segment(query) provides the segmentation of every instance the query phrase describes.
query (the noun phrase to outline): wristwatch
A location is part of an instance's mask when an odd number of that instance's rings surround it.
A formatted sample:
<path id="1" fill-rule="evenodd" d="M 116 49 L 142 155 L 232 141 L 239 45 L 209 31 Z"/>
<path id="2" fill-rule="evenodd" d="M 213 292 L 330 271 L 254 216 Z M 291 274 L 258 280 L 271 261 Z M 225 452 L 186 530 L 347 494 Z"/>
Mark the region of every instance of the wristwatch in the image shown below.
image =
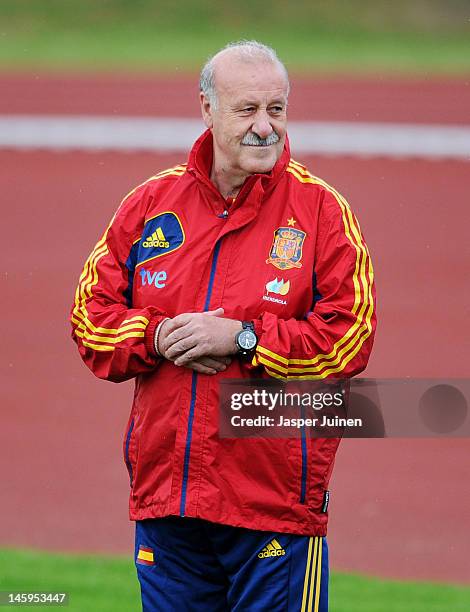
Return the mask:
<path id="1" fill-rule="evenodd" d="M 258 341 L 253 322 L 242 321 L 242 330 L 236 334 L 235 341 L 240 358 L 244 360 L 251 360 L 255 352 Z"/>

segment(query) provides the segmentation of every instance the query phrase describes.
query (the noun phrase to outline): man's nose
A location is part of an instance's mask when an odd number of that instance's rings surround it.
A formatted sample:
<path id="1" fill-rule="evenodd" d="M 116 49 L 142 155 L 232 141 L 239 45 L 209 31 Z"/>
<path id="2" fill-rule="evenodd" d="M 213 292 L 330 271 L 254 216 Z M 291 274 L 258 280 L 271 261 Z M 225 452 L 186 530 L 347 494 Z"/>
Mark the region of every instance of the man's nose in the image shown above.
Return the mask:
<path id="1" fill-rule="evenodd" d="M 269 117 L 267 113 L 260 111 L 257 115 L 253 124 L 252 131 L 257 134 L 261 138 L 266 138 L 273 132 L 273 128 L 269 120 Z"/>

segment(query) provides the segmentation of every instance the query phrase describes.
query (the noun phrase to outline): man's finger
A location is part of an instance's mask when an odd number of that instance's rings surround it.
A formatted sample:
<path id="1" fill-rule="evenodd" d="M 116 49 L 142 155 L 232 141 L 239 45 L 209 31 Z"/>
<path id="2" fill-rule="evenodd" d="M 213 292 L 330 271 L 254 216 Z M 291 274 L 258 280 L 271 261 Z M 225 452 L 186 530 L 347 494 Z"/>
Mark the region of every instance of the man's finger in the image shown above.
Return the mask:
<path id="1" fill-rule="evenodd" d="M 231 357 L 227 356 L 211 356 L 211 359 L 213 359 L 218 362 L 220 362 L 226 365 L 226 366 L 230 365 L 232 361 Z"/>
<path id="2" fill-rule="evenodd" d="M 203 348 L 202 350 L 199 344 L 195 346 L 179 355 L 174 361 L 175 365 L 182 366 L 186 365 L 191 361 L 195 361 L 199 359 L 204 356 Z"/>
<path id="3" fill-rule="evenodd" d="M 188 336 L 180 340 L 165 350 L 165 357 L 168 359 L 173 360 L 179 356 L 186 353 L 190 350 L 194 350 L 198 343 L 190 336 Z M 195 355 L 192 356 L 184 361 L 188 361 L 195 357 Z M 176 365 L 181 365 L 180 363 Z"/>
<path id="4" fill-rule="evenodd" d="M 164 346 L 169 347 L 182 340 L 191 336 L 192 335 L 190 330 L 188 327 L 188 323 L 187 323 L 181 327 L 179 327 L 167 334 L 164 340 Z"/>
<path id="5" fill-rule="evenodd" d="M 198 361 L 191 361 L 183 366 L 202 374 L 211 375 L 217 374 L 217 370 L 214 369 L 206 366 L 202 364 Z"/>
<path id="6" fill-rule="evenodd" d="M 198 363 L 203 365 L 206 367 L 213 369 L 217 371 L 222 371 L 226 370 L 228 364 L 221 359 L 214 358 L 208 357 L 202 357 L 197 360 Z"/>
<path id="7" fill-rule="evenodd" d="M 211 311 L 206 311 L 204 314 L 221 317 L 224 313 L 224 309 L 221 307 Z"/>
<path id="8" fill-rule="evenodd" d="M 174 317 L 170 319 L 165 322 L 165 326 L 169 333 L 187 324 L 190 319 L 191 313 L 184 313 Z"/>

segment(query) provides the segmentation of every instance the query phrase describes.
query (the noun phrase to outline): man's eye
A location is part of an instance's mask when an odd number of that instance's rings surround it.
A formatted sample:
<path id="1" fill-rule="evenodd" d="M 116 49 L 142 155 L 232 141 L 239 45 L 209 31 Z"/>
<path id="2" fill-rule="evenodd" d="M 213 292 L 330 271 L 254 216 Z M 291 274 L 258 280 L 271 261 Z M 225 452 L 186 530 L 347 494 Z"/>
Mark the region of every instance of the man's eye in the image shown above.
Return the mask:
<path id="1" fill-rule="evenodd" d="M 281 106 L 274 106 L 270 108 L 270 112 L 273 113 L 278 114 L 282 112 L 283 111 L 283 107 Z"/>

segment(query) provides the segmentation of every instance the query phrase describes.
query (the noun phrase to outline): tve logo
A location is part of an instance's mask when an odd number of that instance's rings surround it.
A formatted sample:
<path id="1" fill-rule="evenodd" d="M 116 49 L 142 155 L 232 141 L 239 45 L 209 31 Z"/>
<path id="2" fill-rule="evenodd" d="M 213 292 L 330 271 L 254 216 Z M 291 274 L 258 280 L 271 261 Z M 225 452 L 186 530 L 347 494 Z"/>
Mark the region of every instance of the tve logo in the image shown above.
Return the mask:
<path id="1" fill-rule="evenodd" d="M 167 274 L 165 271 L 155 272 L 151 272 L 144 269 L 140 269 L 140 274 L 142 282 L 142 286 L 153 285 L 157 288 L 161 288 L 165 287 L 167 278 Z"/>

